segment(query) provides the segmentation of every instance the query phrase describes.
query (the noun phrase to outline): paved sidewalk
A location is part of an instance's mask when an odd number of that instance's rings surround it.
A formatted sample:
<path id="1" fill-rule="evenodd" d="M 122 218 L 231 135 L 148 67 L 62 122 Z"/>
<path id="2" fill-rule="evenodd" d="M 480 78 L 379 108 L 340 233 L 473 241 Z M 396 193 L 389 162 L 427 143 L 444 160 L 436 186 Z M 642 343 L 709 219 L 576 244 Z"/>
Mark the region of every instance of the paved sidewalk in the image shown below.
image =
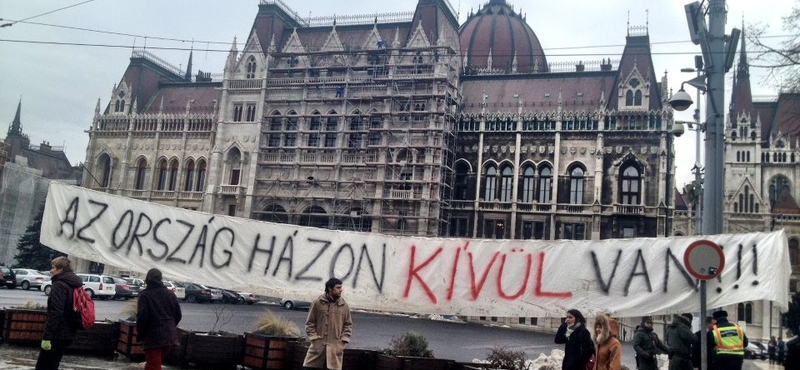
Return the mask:
<path id="1" fill-rule="evenodd" d="M 763 360 L 745 360 L 745 364 L 748 365 L 747 370 L 785 370 L 784 366 L 775 364 L 769 364 L 769 361 Z"/>
<path id="2" fill-rule="evenodd" d="M 104 358 L 92 356 L 72 355 L 68 354 L 63 359 L 61 363 L 60 370 L 142 370 L 144 367 L 144 363 L 133 363 L 128 361 L 123 355 L 116 358 Z M 34 369 L 38 353 L 38 348 L 32 347 L 24 347 L 5 344 L 0 345 L 0 370 L 27 370 Z M 163 369 L 168 370 L 177 370 L 177 367 L 168 366 L 164 366 Z"/>

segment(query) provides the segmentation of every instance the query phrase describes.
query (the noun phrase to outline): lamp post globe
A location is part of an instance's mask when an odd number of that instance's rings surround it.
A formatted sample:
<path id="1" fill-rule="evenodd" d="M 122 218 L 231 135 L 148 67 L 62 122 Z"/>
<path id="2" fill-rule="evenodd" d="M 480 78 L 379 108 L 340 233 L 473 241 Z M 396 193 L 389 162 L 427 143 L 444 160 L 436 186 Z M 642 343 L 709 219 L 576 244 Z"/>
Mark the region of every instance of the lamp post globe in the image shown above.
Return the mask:
<path id="1" fill-rule="evenodd" d="M 669 103 L 675 110 L 680 111 L 684 111 L 690 107 L 694 103 L 691 97 L 682 87 L 678 92 L 673 95 L 670 100 Z"/>

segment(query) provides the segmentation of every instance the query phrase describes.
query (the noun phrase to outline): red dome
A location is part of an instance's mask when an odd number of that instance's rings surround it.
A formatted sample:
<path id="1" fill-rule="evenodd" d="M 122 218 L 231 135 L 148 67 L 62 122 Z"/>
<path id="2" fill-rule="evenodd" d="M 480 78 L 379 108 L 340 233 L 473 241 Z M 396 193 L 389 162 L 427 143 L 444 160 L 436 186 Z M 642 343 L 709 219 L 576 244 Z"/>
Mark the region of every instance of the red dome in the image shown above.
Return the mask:
<path id="1" fill-rule="evenodd" d="M 520 14 L 516 13 L 504 0 L 492 0 L 476 13 L 470 16 L 460 29 L 460 42 L 462 50 L 468 58 L 466 66 L 475 69 L 488 68 L 490 56 L 492 70 L 513 71 L 513 62 L 516 55 L 516 72 L 522 73 L 543 72 L 547 70 L 546 58 L 538 38 Z"/>

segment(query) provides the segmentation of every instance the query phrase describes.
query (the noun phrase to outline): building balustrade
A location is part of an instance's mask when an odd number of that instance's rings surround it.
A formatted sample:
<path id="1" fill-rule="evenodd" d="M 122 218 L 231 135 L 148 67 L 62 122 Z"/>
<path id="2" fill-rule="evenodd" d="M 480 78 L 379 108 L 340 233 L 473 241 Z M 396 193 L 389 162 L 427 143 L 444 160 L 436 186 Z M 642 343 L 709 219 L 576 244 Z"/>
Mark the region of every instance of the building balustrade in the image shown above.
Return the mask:
<path id="1" fill-rule="evenodd" d="M 220 185 L 219 188 L 219 193 L 225 195 L 238 195 L 242 193 L 244 189 L 244 187 L 239 185 Z"/>
<path id="2" fill-rule="evenodd" d="M 414 195 L 414 194 L 412 190 L 401 190 L 391 189 L 390 192 L 390 198 L 395 199 L 415 199 L 411 197 Z"/>
<path id="3" fill-rule="evenodd" d="M 142 199 L 144 199 L 148 197 L 149 193 L 149 191 L 145 190 L 128 190 L 128 193 L 131 198 Z"/>
<path id="4" fill-rule="evenodd" d="M 480 201 L 479 204 L 479 209 L 485 211 L 510 211 L 512 208 L 512 202 L 494 202 Z"/>
<path id="5" fill-rule="evenodd" d="M 190 192 L 184 191 L 178 193 L 178 195 L 179 199 L 184 200 L 202 200 L 204 195 L 204 193 L 199 191 Z"/>
<path id="6" fill-rule="evenodd" d="M 557 212 L 568 213 L 574 213 L 578 214 L 583 213 L 591 209 L 591 205 L 587 204 L 557 204 Z"/>
<path id="7" fill-rule="evenodd" d="M 470 200 L 453 200 L 451 203 L 451 207 L 452 209 L 461 210 L 470 210 L 474 208 L 474 201 Z"/>
<path id="8" fill-rule="evenodd" d="M 152 199 L 173 199 L 175 196 L 175 191 L 170 191 L 159 190 L 155 191 L 152 191 L 151 196 Z"/>
<path id="9" fill-rule="evenodd" d="M 244 80 L 229 80 L 229 85 L 227 86 L 231 89 L 262 89 L 262 79 L 246 79 Z"/>
<path id="10" fill-rule="evenodd" d="M 642 215 L 646 212 L 643 205 L 635 205 L 615 204 L 613 210 L 614 214 L 637 215 Z"/>

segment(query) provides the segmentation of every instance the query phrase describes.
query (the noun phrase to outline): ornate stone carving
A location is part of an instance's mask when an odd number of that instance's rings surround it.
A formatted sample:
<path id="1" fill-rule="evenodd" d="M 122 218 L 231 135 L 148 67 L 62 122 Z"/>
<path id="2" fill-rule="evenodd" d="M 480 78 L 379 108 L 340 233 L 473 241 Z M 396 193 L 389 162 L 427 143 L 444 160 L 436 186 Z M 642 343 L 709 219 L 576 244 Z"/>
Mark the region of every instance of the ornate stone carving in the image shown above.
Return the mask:
<path id="1" fill-rule="evenodd" d="M 617 146 L 616 148 L 616 152 L 617 154 L 621 154 L 623 151 L 623 147 L 621 146 Z"/>
<path id="2" fill-rule="evenodd" d="M 561 147 L 561 151 L 560 149 L 561 154 L 566 154 L 567 150 L 567 148 L 565 147 Z"/>
<path id="3" fill-rule="evenodd" d="M 539 150 L 538 150 L 540 154 L 545 154 L 547 149 L 546 146 L 539 146 Z"/>

